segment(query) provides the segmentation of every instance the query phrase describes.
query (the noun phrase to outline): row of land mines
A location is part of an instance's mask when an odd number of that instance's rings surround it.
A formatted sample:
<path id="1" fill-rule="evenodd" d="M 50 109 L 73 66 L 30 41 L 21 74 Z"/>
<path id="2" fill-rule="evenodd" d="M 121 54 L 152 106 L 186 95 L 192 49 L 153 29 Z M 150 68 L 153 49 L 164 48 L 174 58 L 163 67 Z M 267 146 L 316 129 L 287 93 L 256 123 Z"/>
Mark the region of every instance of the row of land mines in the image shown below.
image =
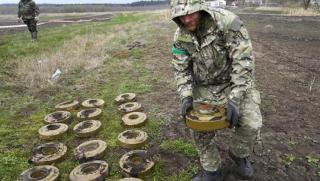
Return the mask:
<path id="1" fill-rule="evenodd" d="M 174 76 L 170 65 L 172 42 L 176 26 L 170 19 L 169 9 L 132 12 L 41 14 L 40 22 L 47 23 L 39 26 L 38 42 L 32 43 L 26 27 L 4 28 L 0 30 L 0 180 L 7 181 L 15 180 L 21 172 L 33 166 L 28 163 L 33 148 L 42 143 L 37 134 L 38 129 L 44 125 L 43 119 L 46 114 L 54 111 L 54 105 L 67 100 L 77 99 L 82 100 L 92 97 L 98 97 L 105 100 L 107 105 L 103 108 L 104 113 L 100 120 L 104 122 L 102 131 L 96 136 L 108 144 L 105 159 L 112 167 L 108 179 L 117 180 L 122 177 L 118 161 L 127 150 L 120 147 L 117 141 L 118 134 L 126 129 L 119 124 L 121 118 L 117 111 L 117 106 L 112 100 L 121 93 L 135 92 L 149 117 L 149 121 L 143 129 L 151 138 L 149 143 L 143 148 L 149 151 L 156 164 L 152 170 L 143 180 L 188 181 L 200 168 L 197 152 L 191 140 L 190 133 L 183 123 L 178 122 L 179 102 L 174 81 Z M 270 13 L 257 9 L 253 12 L 234 10 L 241 18 L 249 31 L 252 40 L 256 62 L 256 76 L 258 89 L 261 91 L 262 101 L 261 107 L 264 125 L 261 131 L 262 144 L 256 146 L 251 160 L 255 170 L 255 179 L 260 181 L 279 180 L 297 181 L 308 180 L 320 180 L 320 119 L 320 15 L 304 16 L 290 16 L 279 14 L 274 10 Z M 239 180 L 232 172 L 232 162 L 227 153 L 232 130 L 224 130 L 217 133 L 217 142 L 223 159 L 222 168 L 226 180 Z M 70 171 L 78 164 L 70 151 L 65 161 L 54 165 L 60 169 L 60 180 L 67 180 Z M 86 139 L 77 138 L 70 131 L 60 141 L 73 149 Z M 16 25 L 16 15 L 0 15 L 0 26 Z M 57 79 L 51 80 L 52 76 L 58 69 L 62 72 Z"/>

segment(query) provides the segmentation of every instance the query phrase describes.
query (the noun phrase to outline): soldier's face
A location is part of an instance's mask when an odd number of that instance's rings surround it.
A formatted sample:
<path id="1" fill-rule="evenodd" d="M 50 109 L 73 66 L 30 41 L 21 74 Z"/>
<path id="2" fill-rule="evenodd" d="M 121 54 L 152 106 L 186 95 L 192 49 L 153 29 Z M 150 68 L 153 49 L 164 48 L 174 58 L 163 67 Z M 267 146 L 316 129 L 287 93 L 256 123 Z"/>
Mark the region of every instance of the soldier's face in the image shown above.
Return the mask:
<path id="1" fill-rule="evenodd" d="M 195 32 L 196 31 L 200 21 L 200 16 L 201 16 L 199 12 L 196 12 L 188 15 L 182 16 L 180 16 L 179 19 L 186 29 L 191 32 Z"/>

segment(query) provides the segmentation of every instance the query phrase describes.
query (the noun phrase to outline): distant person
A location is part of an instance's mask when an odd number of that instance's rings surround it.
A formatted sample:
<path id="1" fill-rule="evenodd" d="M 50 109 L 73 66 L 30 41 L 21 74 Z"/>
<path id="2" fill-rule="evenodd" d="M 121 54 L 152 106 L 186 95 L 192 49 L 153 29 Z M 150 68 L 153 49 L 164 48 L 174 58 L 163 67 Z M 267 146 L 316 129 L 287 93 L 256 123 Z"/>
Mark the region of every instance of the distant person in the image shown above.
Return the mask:
<path id="1" fill-rule="evenodd" d="M 38 17 L 39 15 L 39 9 L 35 2 L 32 0 L 20 0 L 19 4 L 18 5 L 18 22 L 21 22 L 21 19 L 28 27 L 28 29 L 31 33 L 31 37 L 33 42 L 37 41 L 37 23 L 39 19 Z"/>
<path id="2" fill-rule="evenodd" d="M 222 9 L 210 7 L 204 0 L 171 0 L 171 10 L 172 20 L 179 26 L 174 36 L 174 41 L 172 50 L 173 58 L 172 63 L 174 70 L 176 82 L 181 100 L 181 110 L 182 120 L 185 121 L 187 112 L 191 110 L 194 102 L 201 102 L 216 105 L 225 106 L 227 114 L 226 115 L 230 128 L 235 128 L 229 151 L 229 155 L 236 164 L 234 172 L 244 179 L 252 179 L 254 171 L 249 159 L 251 153 L 262 124 L 262 118 L 260 110 L 260 94 L 255 85 L 255 62 L 253 54 L 251 41 L 248 32 L 243 23 L 238 16 L 229 11 Z M 192 136 L 196 145 L 200 158 L 200 162 L 203 170 L 193 177 L 193 181 L 216 181 L 222 179 L 221 170 L 221 161 L 220 154 L 214 139 L 216 132 L 205 132 L 191 131 Z"/>

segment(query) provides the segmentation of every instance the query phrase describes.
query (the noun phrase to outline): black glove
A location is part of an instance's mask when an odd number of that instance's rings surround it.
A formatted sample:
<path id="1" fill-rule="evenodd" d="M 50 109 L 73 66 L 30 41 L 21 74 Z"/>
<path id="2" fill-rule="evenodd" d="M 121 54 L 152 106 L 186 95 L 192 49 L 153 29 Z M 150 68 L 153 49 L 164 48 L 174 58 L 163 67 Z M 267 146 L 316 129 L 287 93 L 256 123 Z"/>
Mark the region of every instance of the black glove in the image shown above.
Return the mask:
<path id="1" fill-rule="evenodd" d="M 238 126 L 238 125 L 240 118 L 240 114 L 239 109 L 240 105 L 236 101 L 230 100 L 229 100 L 227 104 L 227 119 L 229 122 L 229 128 L 234 128 L 232 127 Z"/>
<path id="2" fill-rule="evenodd" d="M 182 100 L 181 115 L 183 118 L 185 122 L 187 112 L 191 110 L 193 107 L 193 98 L 188 96 L 189 97 L 187 97 Z"/>

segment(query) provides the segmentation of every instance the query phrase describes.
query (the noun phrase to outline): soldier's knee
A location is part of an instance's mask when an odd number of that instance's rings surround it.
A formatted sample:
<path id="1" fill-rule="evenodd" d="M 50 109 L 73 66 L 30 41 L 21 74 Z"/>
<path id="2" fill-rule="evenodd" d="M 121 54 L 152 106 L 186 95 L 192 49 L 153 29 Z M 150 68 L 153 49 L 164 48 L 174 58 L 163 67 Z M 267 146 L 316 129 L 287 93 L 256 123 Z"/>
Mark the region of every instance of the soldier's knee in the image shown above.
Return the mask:
<path id="1" fill-rule="evenodd" d="M 255 131 L 258 131 L 262 126 L 262 119 L 261 118 L 257 118 L 253 121 L 249 122 L 250 123 L 246 125 L 251 129 Z"/>
<path id="2" fill-rule="evenodd" d="M 249 91 L 242 105 L 241 112 L 241 116 L 240 125 L 246 127 L 248 127 L 248 129 L 257 130 L 258 130 L 261 128 L 262 124 L 262 117 L 260 109 L 260 95 L 258 91 L 254 89 L 253 89 Z"/>
<path id="3" fill-rule="evenodd" d="M 31 33 L 32 32 L 37 32 L 37 31 L 36 27 L 32 26 L 30 28 Z"/>
<path id="4" fill-rule="evenodd" d="M 240 126 L 243 127 L 247 128 L 247 129 L 255 131 L 259 130 L 262 126 L 262 117 L 260 113 L 260 110 L 258 114 L 256 111 L 253 115 L 252 113 L 251 116 L 243 117 L 242 118 L 240 121 Z"/>

